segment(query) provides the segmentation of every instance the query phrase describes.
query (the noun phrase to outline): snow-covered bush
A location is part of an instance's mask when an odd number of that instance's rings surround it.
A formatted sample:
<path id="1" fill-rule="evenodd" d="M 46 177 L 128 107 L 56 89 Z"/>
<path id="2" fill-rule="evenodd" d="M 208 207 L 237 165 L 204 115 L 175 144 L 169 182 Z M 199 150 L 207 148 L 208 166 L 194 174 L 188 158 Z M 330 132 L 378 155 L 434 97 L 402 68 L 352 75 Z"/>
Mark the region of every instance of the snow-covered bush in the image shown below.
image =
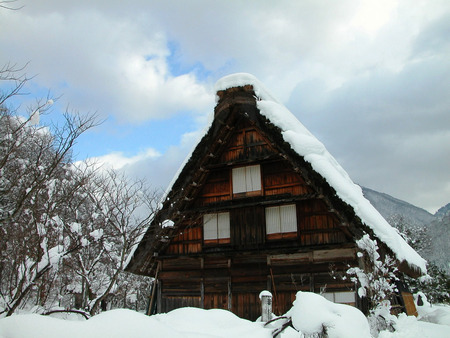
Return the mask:
<path id="1" fill-rule="evenodd" d="M 346 337 L 353 337 L 358 338 L 371 337 L 368 321 L 362 312 L 356 308 L 349 305 L 337 304 L 329 301 L 322 296 L 311 292 L 298 292 L 292 308 L 284 315 L 291 318 L 293 327 L 300 332 L 306 337 L 327 337 L 331 338 Z"/>
<path id="2" fill-rule="evenodd" d="M 352 281 L 361 286 L 358 289 L 358 295 L 361 297 L 367 297 L 369 301 L 371 309 L 375 309 L 380 303 L 388 302 L 391 297 L 397 290 L 395 283 L 398 279 L 396 275 L 397 269 L 395 259 L 386 254 L 383 260 L 378 252 L 378 245 L 376 240 L 372 240 L 367 233 L 361 239 L 356 242 L 361 251 L 357 255 L 364 260 L 365 265 L 364 269 L 359 267 L 352 267 L 347 270 L 347 274 L 351 276 Z"/>
<path id="3" fill-rule="evenodd" d="M 376 240 L 371 239 L 369 235 L 365 234 L 360 240 L 356 241 L 359 249 L 358 256 L 363 262 L 363 267 L 350 267 L 346 272 L 354 283 L 359 286 L 358 291 L 359 297 L 367 299 L 369 304 L 369 312 L 368 316 L 372 335 L 377 336 L 379 331 L 386 330 L 393 330 L 393 322 L 390 314 L 391 306 L 390 301 L 397 291 L 396 282 L 398 281 L 397 272 L 398 271 L 396 261 L 387 254 L 382 258 L 379 253 L 379 248 Z"/>

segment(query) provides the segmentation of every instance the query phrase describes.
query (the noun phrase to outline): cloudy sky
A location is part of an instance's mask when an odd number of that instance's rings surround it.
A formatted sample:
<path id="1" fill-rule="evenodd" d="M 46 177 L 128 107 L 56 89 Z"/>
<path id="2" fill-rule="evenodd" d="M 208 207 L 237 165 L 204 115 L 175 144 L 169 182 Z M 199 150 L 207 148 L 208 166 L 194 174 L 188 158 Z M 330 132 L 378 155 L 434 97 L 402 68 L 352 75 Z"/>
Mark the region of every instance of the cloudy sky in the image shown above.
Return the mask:
<path id="1" fill-rule="evenodd" d="M 27 76 L 34 76 L 25 90 L 29 95 L 15 98 L 23 111 L 36 98 L 52 95 L 59 98 L 53 106 L 53 120 L 67 107 L 83 112 L 96 112 L 106 122 L 82 136 L 75 150 L 76 160 L 95 157 L 135 175 L 147 177 L 153 187 L 164 189 L 206 125 L 214 106 L 214 83 L 222 76 L 237 72 L 252 73 L 316 135 L 358 184 L 387 193 L 433 212 L 450 201 L 450 2 L 434 0 L 318 1 L 314 0 L 284 1 L 128 0 L 19 0 L 8 5 L 20 10 L 0 10 L 0 66 L 9 62 L 19 65 L 27 64 Z"/>

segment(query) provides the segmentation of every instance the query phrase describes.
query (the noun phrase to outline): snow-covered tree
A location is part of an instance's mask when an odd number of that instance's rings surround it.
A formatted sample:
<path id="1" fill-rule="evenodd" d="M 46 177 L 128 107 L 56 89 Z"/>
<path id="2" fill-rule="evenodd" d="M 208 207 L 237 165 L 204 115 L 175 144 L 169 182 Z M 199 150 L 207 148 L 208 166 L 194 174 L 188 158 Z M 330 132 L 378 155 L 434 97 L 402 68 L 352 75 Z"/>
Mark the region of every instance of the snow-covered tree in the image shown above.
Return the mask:
<path id="1" fill-rule="evenodd" d="M 74 248 L 65 248 L 62 241 L 64 227 L 60 220 L 66 208 L 70 204 L 76 190 L 84 184 L 85 179 L 77 176 L 70 167 L 70 151 L 75 141 L 81 133 L 93 126 L 94 122 L 90 117 L 85 118 L 67 113 L 65 125 L 52 134 L 44 127 L 29 125 L 31 117 L 27 120 L 14 116 L 9 116 L 2 113 L 0 124 L 0 165 L 1 175 L 0 182 L 1 198 L 0 202 L 1 252 L 1 296 L 9 314 L 13 313 L 39 280 L 63 257 Z"/>
<path id="2" fill-rule="evenodd" d="M 84 194 L 89 197 L 83 202 L 83 212 L 78 212 L 76 221 L 69 225 L 69 235 L 72 245 L 81 245 L 80 249 L 68 258 L 67 263 L 74 277 L 67 289 L 80 295 L 80 306 L 94 314 L 100 309 L 102 302 L 111 301 L 115 294 L 123 293 L 128 284 L 126 279 L 122 276 L 126 261 L 133 248 L 138 242 L 147 226 L 154 206 L 155 197 L 142 180 L 133 181 L 113 171 L 108 171 L 105 175 L 98 176 L 87 185 Z M 77 206 L 74 212 L 79 211 L 81 206 Z"/>
<path id="3" fill-rule="evenodd" d="M 423 292 L 431 303 L 450 303 L 450 277 L 448 273 L 449 269 L 448 254 L 450 244 L 448 239 L 450 226 L 450 214 L 445 212 L 445 207 L 443 207 L 438 218 L 433 221 L 427 226 L 414 226 L 406 222 L 403 217 L 399 216 L 390 218 L 389 222 L 399 231 L 402 236 L 419 254 L 428 259 L 427 270 L 427 275 L 418 279 L 406 277 L 405 281 L 413 293 Z"/>
<path id="4" fill-rule="evenodd" d="M 394 227 L 410 246 L 411 246 L 423 257 L 428 257 L 431 251 L 431 247 L 433 246 L 428 227 L 417 224 L 410 224 L 402 215 L 396 214 L 388 218 L 388 223 Z"/>
<path id="5" fill-rule="evenodd" d="M 128 305 L 136 307 L 145 297 L 146 290 L 136 287 L 143 278 L 126 276 L 123 271 L 128 256 L 142 234 L 152 214 L 155 197 L 143 181 L 133 181 L 113 171 L 104 172 L 94 164 L 73 165 L 71 155 L 72 149 L 79 136 L 97 124 L 96 115 L 85 115 L 69 112 L 63 113 L 64 121 L 61 125 L 43 125 L 41 117 L 49 115 L 53 100 L 49 97 L 22 113 L 9 105 L 10 99 L 19 94 L 28 80 L 26 76 L 18 74 L 22 69 L 7 65 L 0 72 L 0 80 L 8 83 L 9 92 L 0 92 L 0 316 L 12 315 L 18 308 L 36 306 L 45 311 L 57 305 L 68 307 L 78 306 L 93 314 L 99 310 L 104 303 Z M 76 302 L 67 303 L 67 295 L 76 298 Z"/>
<path id="6" fill-rule="evenodd" d="M 47 297 L 48 287 L 41 287 L 40 283 L 45 279 L 47 285 L 52 283 L 54 276 L 49 271 L 60 263 L 61 258 L 67 256 L 74 248 L 64 247 L 64 226 L 61 219 L 72 199 L 76 190 L 86 182 L 86 178 L 71 167 L 71 151 L 78 137 L 97 123 L 95 115 L 83 115 L 67 111 L 63 114 L 64 122 L 59 125 L 41 125 L 39 117 L 48 114 L 53 101 L 48 97 L 43 103 L 38 102 L 21 116 L 18 111 L 8 106 L 10 98 L 19 94 L 27 80 L 26 76 L 16 75 L 19 70 L 13 67 L 7 66 L 0 71 L 0 80 L 7 82 L 8 91 L 0 93 L 0 314 L 10 315 L 31 296 L 32 291 L 39 294 L 35 301 L 38 305 Z"/>

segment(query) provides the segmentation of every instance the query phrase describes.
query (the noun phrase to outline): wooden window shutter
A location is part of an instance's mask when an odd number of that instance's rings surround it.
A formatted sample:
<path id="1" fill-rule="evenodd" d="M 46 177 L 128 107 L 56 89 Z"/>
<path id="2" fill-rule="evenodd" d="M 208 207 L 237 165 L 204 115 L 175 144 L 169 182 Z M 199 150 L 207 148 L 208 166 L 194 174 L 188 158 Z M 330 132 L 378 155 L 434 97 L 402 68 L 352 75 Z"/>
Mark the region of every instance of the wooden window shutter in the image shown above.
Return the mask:
<path id="1" fill-rule="evenodd" d="M 233 168 L 232 171 L 233 189 L 233 193 L 240 193 L 253 191 L 257 191 L 261 190 L 261 172 L 260 165 L 254 165 L 252 166 Z"/>
<path id="2" fill-rule="evenodd" d="M 239 168 L 233 168 L 232 171 L 233 191 L 233 193 L 237 193 L 246 192 L 246 171 L 245 167 L 241 167 Z"/>
<path id="3" fill-rule="evenodd" d="M 203 226 L 204 230 L 204 239 L 206 240 L 217 239 L 217 214 L 205 214 L 203 218 L 204 218 Z"/>
<path id="4" fill-rule="evenodd" d="M 204 240 L 212 240 L 230 238 L 230 215 L 228 211 L 224 213 L 220 213 L 206 214 L 203 217 Z"/>
<path id="5" fill-rule="evenodd" d="M 227 213 L 219 213 L 217 217 L 218 238 L 221 239 L 226 238 L 230 238 L 230 216 L 229 212 L 225 212 Z"/>
<path id="6" fill-rule="evenodd" d="M 279 207 L 277 206 L 275 207 L 270 207 L 266 208 L 266 234 L 270 234 L 279 233 L 281 232 L 280 222 Z"/>
<path id="7" fill-rule="evenodd" d="M 256 191 L 261 190 L 261 178 L 260 165 L 253 165 L 255 166 L 251 166 L 245 167 L 246 171 L 246 191 Z"/>
<path id="8" fill-rule="evenodd" d="M 292 205 L 288 205 L 280 206 L 281 231 L 282 232 L 297 232 L 297 223 L 296 210 L 296 206 L 297 205 L 293 204 Z"/>

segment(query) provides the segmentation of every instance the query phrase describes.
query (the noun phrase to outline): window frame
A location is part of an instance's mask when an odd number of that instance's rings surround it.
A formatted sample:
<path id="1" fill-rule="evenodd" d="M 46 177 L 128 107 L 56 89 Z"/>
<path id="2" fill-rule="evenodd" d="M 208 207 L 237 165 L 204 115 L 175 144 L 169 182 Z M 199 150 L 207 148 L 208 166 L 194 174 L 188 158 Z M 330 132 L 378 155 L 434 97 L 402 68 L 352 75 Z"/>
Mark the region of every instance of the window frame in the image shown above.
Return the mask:
<path id="1" fill-rule="evenodd" d="M 230 219 L 230 212 L 226 211 L 227 212 L 208 213 L 203 215 L 203 240 L 204 244 L 208 245 L 213 244 L 226 244 L 230 243 L 231 232 Z"/>
<path id="2" fill-rule="evenodd" d="M 322 293 L 322 296 L 328 300 L 334 303 L 339 304 L 345 304 L 355 306 L 357 297 L 356 291 L 332 291 L 330 292 L 326 292 Z"/>
<path id="3" fill-rule="evenodd" d="M 261 164 L 254 164 L 256 165 L 251 165 L 232 168 L 231 176 L 232 182 L 232 192 L 234 196 L 238 195 L 260 195 L 262 192 L 262 183 Z"/>
<path id="4" fill-rule="evenodd" d="M 297 207 L 295 203 L 294 204 L 290 204 L 270 206 L 265 208 L 265 220 L 266 238 L 269 240 L 273 240 L 290 238 L 292 239 L 297 238 L 298 234 L 298 230 Z"/>

